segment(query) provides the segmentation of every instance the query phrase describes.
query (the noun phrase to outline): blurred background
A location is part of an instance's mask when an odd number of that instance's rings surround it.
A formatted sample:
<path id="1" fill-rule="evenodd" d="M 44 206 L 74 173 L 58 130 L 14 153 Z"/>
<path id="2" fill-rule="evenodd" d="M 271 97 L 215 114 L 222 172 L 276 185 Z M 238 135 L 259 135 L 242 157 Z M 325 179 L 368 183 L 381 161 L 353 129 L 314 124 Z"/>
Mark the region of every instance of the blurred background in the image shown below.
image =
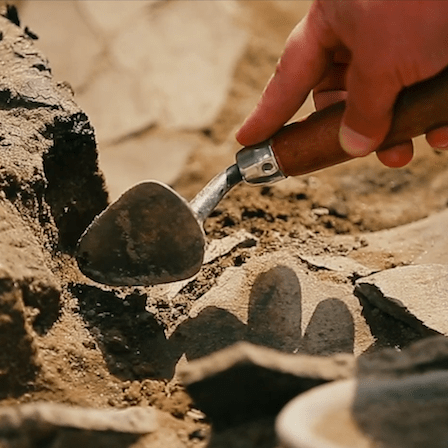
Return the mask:
<path id="1" fill-rule="evenodd" d="M 311 1 L 253 0 L 127 0 L 123 1 L 91 0 L 23 0 L 17 2 L 22 25 L 27 26 L 39 37 L 36 44 L 49 59 L 55 80 L 69 82 L 75 93 L 75 100 L 88 115 L 96 133 L 100 157 L 100 165 L 105 175 L 112 200 L 136 182 L 150 178 L 173 184 L 188 163 L 192 173 L 196 164 L 198 181 L 203 181 L 233 162 L 233 155 L 239 149 L 233 134 L 254 105 L 274 69 L 288 34 L 309 8 Z M 305 114 L 313 110 L 308 100 L 301 113 Z"/>

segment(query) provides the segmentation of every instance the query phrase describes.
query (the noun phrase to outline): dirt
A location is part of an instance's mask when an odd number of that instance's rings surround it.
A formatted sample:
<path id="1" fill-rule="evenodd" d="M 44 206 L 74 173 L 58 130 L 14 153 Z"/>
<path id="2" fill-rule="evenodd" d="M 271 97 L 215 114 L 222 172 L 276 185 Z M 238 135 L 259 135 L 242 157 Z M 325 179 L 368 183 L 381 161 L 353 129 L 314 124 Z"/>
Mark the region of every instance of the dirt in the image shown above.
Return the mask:
<path id="1" fill-rule="evenodd" d="M 45 173 L 48 185 L 42 202 L 42 183 L 29 181 L 29 195 L 17 190 L 17 179 L 29 177 L 29 163 L 19 159 L 13 171 L 17 178 L 2 177 L 2 207 L 14 207 L 7 217 L 16 216 L 20 223 L 14 226 L 23 245 L 36 238 L 43 255 L 39 255 L 47 270 L 35 275 L 42 280 L 40 290 L 36 285 L 32 301 L 24 299 L 24 290 L 5 280 L 0 286 L 2 293 L 2 315 L 18 316 L 5 331 L 15 341 L 22 341 L 15 371 L 16 379 L 9 387 L 1 388 L 1 406 L 42 400 L 103 408 L 137 406 L 154 406 L 168 414 L 164 424 L 185 447 L 276 446 L 272 422 L 258 421 L 215 434 L 206 417 L 196 410 L 194 404 L 174 375 L 177 363 L 185 351 L 182 340 L 169 340 L 166 335 L 188 316 L 188 312 L 195 300 L 214 285 L 218 276 L 226 267 L 242 265 L 251 257 L 278 249 L 287 243 L 311 254 L 342 254 L 346 249 L 330 242 L 333 236 L 343 234 L 360 236 L 358 247 L 362 247 L 362 233 L 394 227 L 417 220 L 445 208 L 448 204 L 448 154 L 431 150 L 421 139 L 417 143 L 416 157 L 408 167 L 393 170 L 384 167 L 372 156 L 297 179 L 289 179 L 276 185 L 260 187 L 237 186 L 219 205 L 205 223 L 207 239 L 218 239 L 244 228 L 258 238 L 257 248 L 240 247 L 201 270 L 199 276 L 170 303 L 154 299 L 149 288 L 108 288 L 93 283 L 80 274 L 73 257 L 73 247 L 82 230 L 100 207 L 101 200 L 92 198 L 92 191 L 103 195 L 100 178 L 92 178 L 85 186 L 78 182 L 85 177 L 81 168 L 71 177 L 70 172 L 81 164 L 58 145 L 57 135 L 48 136 L 38 131 L 38 135 L 53 141 L 52 157 L 46 160 Z M 202 143 L 193 152 L 183 172 L 172 186 L 181 194 L 190 199 L 214 175 L 232 163 L 237 146 L 232 134 L 253 105 L 274 68 L 285 38 L 296 22 L 293 14 L 276 6 L 275 1 L 247 2 L 241 4 L 256 15 L 257 20 L 242 23 L 251 30 L 252 36 L 246 52 L 237 66 L 227 101 L 214 125 L 197 133 Z M 402 333 L 394 336 L 406 343 L 418 337 L 408 328 L 400 324 L 393 331 Z M 374 317 L 377 328 L 390 329 L 389 317 L 376 312 Z M 17 108 L 16 115 L 30 126 L 29 110 Z M 376 263 L 383 267 L 391 267 L 395 261 L 386 255 Z M 19 272 L 23 284 L 33 285 L 24 274 Z M 11 358 L 16 347 L 10 347 L 7 352 Z M 74 197 L 79 205 L 70 205 Z"/>

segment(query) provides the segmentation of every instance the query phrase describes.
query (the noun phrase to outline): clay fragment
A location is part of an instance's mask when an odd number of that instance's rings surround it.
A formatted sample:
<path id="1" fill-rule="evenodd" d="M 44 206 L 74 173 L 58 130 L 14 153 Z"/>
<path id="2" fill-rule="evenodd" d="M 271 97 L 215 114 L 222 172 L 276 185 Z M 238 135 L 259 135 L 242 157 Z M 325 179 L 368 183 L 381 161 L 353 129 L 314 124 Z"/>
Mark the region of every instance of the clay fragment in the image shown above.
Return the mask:
<path id="1" fill-rule="evenodd" d="M 424 334 L 439 334 L 448 335 L 448 321 L 446 317 L 448 313 L 448 266 L 439 264 L 421 265 L 399 267 L 383 271 L 361 279 L 356 282 L 355 293 L 383 311 L 404 322 Z"/>
<path id="2" fill-rule="evenodd" d="M 348 378 L 352 376 L 355 363 L 354 356 L 342 354 L 327 357 L 287 354 L 271 349 L 244 342 L 241 342 L 211 355 L 191 362 L 180 370 L 180 378 L 195 402 L 195 406 L 204 411 L 217 427 L 223 427 L 262 417 L 276 415 L 287 402 L 299 394 L 315 386 L 335 380 Z"/>

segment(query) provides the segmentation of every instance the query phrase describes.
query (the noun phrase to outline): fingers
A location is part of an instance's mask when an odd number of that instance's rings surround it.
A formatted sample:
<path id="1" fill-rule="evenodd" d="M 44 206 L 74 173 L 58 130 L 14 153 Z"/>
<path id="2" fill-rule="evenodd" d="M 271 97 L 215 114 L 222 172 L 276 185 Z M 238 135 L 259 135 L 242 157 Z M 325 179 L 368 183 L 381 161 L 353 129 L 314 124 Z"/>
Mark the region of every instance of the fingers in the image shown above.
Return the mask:
<path id="1" fill-rule="evenodd" d="M 341 145 L 346 152 L 355 157 L 365 156 L 376 149 L 387 135 L 392 120 L 394 103 L 401 88 L 400 82 L 391 74 L 378 73 L 367 64 L 360 65 L 354 61 L 347 71 L 347 92 L 346 108 L 343 118 L 339 136 Z"/>
<path id="2" fill-rule="evenodd" d="M 445 150 L 448 149 L 448 126 L 444 126 L 433 130 L 427 133 L 426 138 L 427 141 L 432 148 Z"/>
<path id="3" fill-rule="evenodd" d="M 347 92 L 344 90 L 329 90 L 331 91 L 315 92 L 313 93 L 313 97 L 316 110 L 320 110 L 337 102 L 341 101 L 346 100 L 347 96 Z"/>
<path id="4" fill-rule="evenodd" d="M 330 105 L 343 100 L 346 100 L 347 94 L 345 87 L 345 77 L 348 65 L 347 63 L 341 63 L 337 60 L 341 58 L 341 52 L 336 52 L 333 56 L 333 62 L 328 67 L 325 72 L 325 76 L 313 90 L 313 98 L 316 109 L 320 110 Z"/>
<path id="5" fill-rule="evenodd" d="M 379 160 L 386 166 L 393 168 L 398 168 L 402 167 L 406 165 L 412 160 L 413 154 L 413 146 L 412 141 L 408 141 L 396 146 L 383 150 L 379 151 L 376 153 Z"/>
<path id="6" fill-rule="evenodd" d="M 268 83 L 256 107 L 248 117 L 236 135 L 237 140 L 245 146 L 257 143 L 268 138 L 278 130 L 291 118 L 304 102 L 309 93 L 318 83 L 322 77 L 328 63 L 328 53 L 322 44 L 321 36 L 323 32 L 319 24 L 318 12 L 316 8 L 311 7 L 310 12 L 297 26 L 293 31 L 287 41 L 284 52 L 280 59 L 275 72 Z"/>

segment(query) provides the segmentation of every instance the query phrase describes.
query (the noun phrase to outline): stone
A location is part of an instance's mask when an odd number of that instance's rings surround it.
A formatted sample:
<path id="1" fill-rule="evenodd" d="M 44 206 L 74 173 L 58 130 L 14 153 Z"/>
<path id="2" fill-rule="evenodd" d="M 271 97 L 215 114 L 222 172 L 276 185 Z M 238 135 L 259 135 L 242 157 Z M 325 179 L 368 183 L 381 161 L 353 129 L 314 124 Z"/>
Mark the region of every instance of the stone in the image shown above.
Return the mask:
<path id="1" fill-rule="evenodd" d="M 400 378 L 371 378 L 359 381 L 356 388 L 355 395 L 352 405 L 352 413 L 358 427 L 373 442 L 371 446 L 378 446 L 394 448 L 416 448 L 424 446 L 428 447 L 441 448 L 446 447 L 448 440 L 448 370 L 437 370 L 408 376 Z"/>
<path id="2" fill-rule="evenodd" d="M 35 342 L 36 333 L 45 334 L 59 316 L 61 286 L 50 270 L 54 266 L 52 258 L 56 252 L 60 255 L 73 249 L 79 237 L 93 217 L 105 207 L 107 200 L 102 177 L 98 170 L 96 147 L 93 131 L 85 115 L 74 102 L 71 90 L 53 80 L 47 59 L 35 48 L 33 40 L 26 31 L 0 15 L 0 59 L 2 67 L 2 76 L 0 80 L 0 186 L 0 344 L 2 348 L 0 356 L 0 396 L 15 396 L 33 383 L 41 365 L 38 346 Z"/>
<path id="3" fill-rule="evenodd" d="M 34 432 L 41 428 L 47 430 L 61 428 L 72 428 L 89 431 L 109 431 L 133 434 L 146 434 L 154 431 L 158 428 L 155 409 L 148 407 L 133 407 L 125 409 L 97 409 L 72 406 L 54 403 L 37 402 L 15 406 L 7 406 L 0 409 L 0 434 L 4 435 L 14 431 L 24 431 Z"/>
<path id="4" fill-rule="evenodd" d="M 235 248 L 239 246 L 250 246 L 256 244 L 256 237 L 244 230 L 241 230 L 233 234 L 220 239 L 211 240 L 207 245 L 204 256 L 204 260 L 203 264 L 208 264 L 225 255 L 232 251 Z M 195 281 L 199 274 L 196 275 L 188 279 L 166 284 L 157 285 L 151 288 L 151 296 L 170 303 L 179 292 L 188 285 Z M 194 306 L 190 312 L 190 317 L 196 317 L 199 312 L 202 308 L 199 309 Z M 226 278 L 231 272 L 239 272 L 230 268 L 230 272 L 225 273 L 224 277 Z"/>
<path id="5" fill-rule="evenodd" d="M 211 126 L 223 107 L 228 95 L 235 67 L 247 44 L 246 33 L 238 22 L 241 10 L 238 1 L 215 2 L 111 1 L 67 1 L 20 2 L 20 10 L 24 22 L 39 35 L 38 45 L 50 57 L 54 74 L 58 80 L 70 82 L 76 94 L 77 101 L 86 112 L 95 128 L 102 155 L 100 164 L 108 179 L 112 200 L 133 184 L 147 178 L 152 178 L 167 183 L 173 182 L 179 174 L 195 143 L 193 137 L 181 133 Z M 161 128 L 173 133 L 172 145 L 163 141 L 166 137 L 152 139 L 150 130 Z"/>
<path id="6" fill-rule="evenodd" d="M 7 201 L 0 201 L 0 268 L 2 272 L 1 276 L 3 280 L 9 279 L 13 286 L 12 289 L 17 291 L 20 303 L 19 307 L 26 307 L 32 311 L 32 318 L 30 322 L 38 332 L 42 332 L 52 324 L 58 316 L 59 311 L 60 287 L 55 277 L 45 263 L 45 257 L 37 239 L 22 222 L 20 217 L 14 208 Z M 13 342 L 11 357 L 14 357 L 15 348 Z M 11 334 L 5 330 L 2 334 Z M 2 343 L 3 347 L 9 346 Z M 10 338 L 10 343 L 14 339 Z M 5 356 L 5 350 L 2 355 Z"/>
<path id="7" fill-rule="evenodd" d="M 212 420 L 214 425 L 223 427 L 248 420 L 276 414 L 290 399 L 311 388 L 330 381 L 352 377 L 355 364 L 354 356 L 342 354 L 327 357 L 287 354 L 248 343 L 241 342 L 232 346 L 203 358 L 193 361 L 179 370 L 179 377 L 197 406 L 201 410 Z"/>
<path id="8" fill-rule="evenodd" d="M 32 327 L 26 318 L 25 309 L 22 296 L 22 292 L 19 286 L 15 284 L 11 274 L 0 267 L 0 342 L 2 349 L 0 352 L 0 397 L 11 396 L 23 392 L 29 382 L 33 381 L 40 369 L 41 365 L 38 355 L 38 350 L 33 338 Z"/>
<path id="9" fill-rule="evenodd" d="M 357 376 L 361 378 L 374 376 L 381 377 L 391 377 L 400 378 L 406 375 L 448 369 L 448 338 L 444 336 L 431 336 L 413 343 L 400 351 L 393 348 L 385 348 L 376 352 L 365 354 L 357 359 Z"/>
<path id="10" fill-rule="evenodd" d="M 160 106 L 159 101 L 153 98 L 149 92 L 140 92 L 139 87 L 141 74 L 131 72 L 124 68 L 114 68 L 111 63 L 106 63 L 104 68 L 90 81 L 87 88 L 82 90 L 77 96 L 78 102 L 87 112 L 91 118 L 101 149 L 102 150 L 114 149 L 109 146 L 119 143 L 125 138 L 143 132 L 156 124 L 158 119 Z"/>
<path id="11" fill-rule="evenodd" d="M 75 245 L 80 235 L 91 221 L 107 204 L 107 194 L 104 189 L 103 178 L 98 169 L 95 135 L 87 117 L 73 101 L 73 94 L 66 86 L 55 81 L 52 77 L 48 62 L 23 30 L 2 17 L 0 23 L 3 38 L 0 42 L 0 58 L 2 66 L 2 77 L 0 81 L 0 120 L 2 124 L 0 131 L 0 183 L 3 187 L 4 198 L 10 201 L 34 225 L 34 231 L 47 235 L 47 245 L 60 248 Z M 54 234 L 53 222 L 58 228 L 58 235 Z"/>
<path id="12" fill-rule="evenodd" d="M 81 445 L 86 448 L 100 448 L 104 447 L 117 448 L 124 448 L 128 447 L 147 434 L 157 432 L 158 427 L 157 414 L 153 408 L 135 407 L 120 410 L 110 409 L 96 409 L 65 405 L 54 403 L 37 402 L 20 405 L 3 407 L 0 411 L 0 446 L 7 448 L 34 446 L 43 439 L 48 440 L 48 446 L 54 448 L 75 448 Z"/>
<path id="13" fill-rule="evenodd" d="M 355 293 L 368 301 L 376 307 L 418 330 L 423 334 L 436 333 L 448 336 L 448 266 L 439 264 L 424 264 L 426 265 L 406 266 L 389 269 L 358 280 L 355 287 Z"/>

